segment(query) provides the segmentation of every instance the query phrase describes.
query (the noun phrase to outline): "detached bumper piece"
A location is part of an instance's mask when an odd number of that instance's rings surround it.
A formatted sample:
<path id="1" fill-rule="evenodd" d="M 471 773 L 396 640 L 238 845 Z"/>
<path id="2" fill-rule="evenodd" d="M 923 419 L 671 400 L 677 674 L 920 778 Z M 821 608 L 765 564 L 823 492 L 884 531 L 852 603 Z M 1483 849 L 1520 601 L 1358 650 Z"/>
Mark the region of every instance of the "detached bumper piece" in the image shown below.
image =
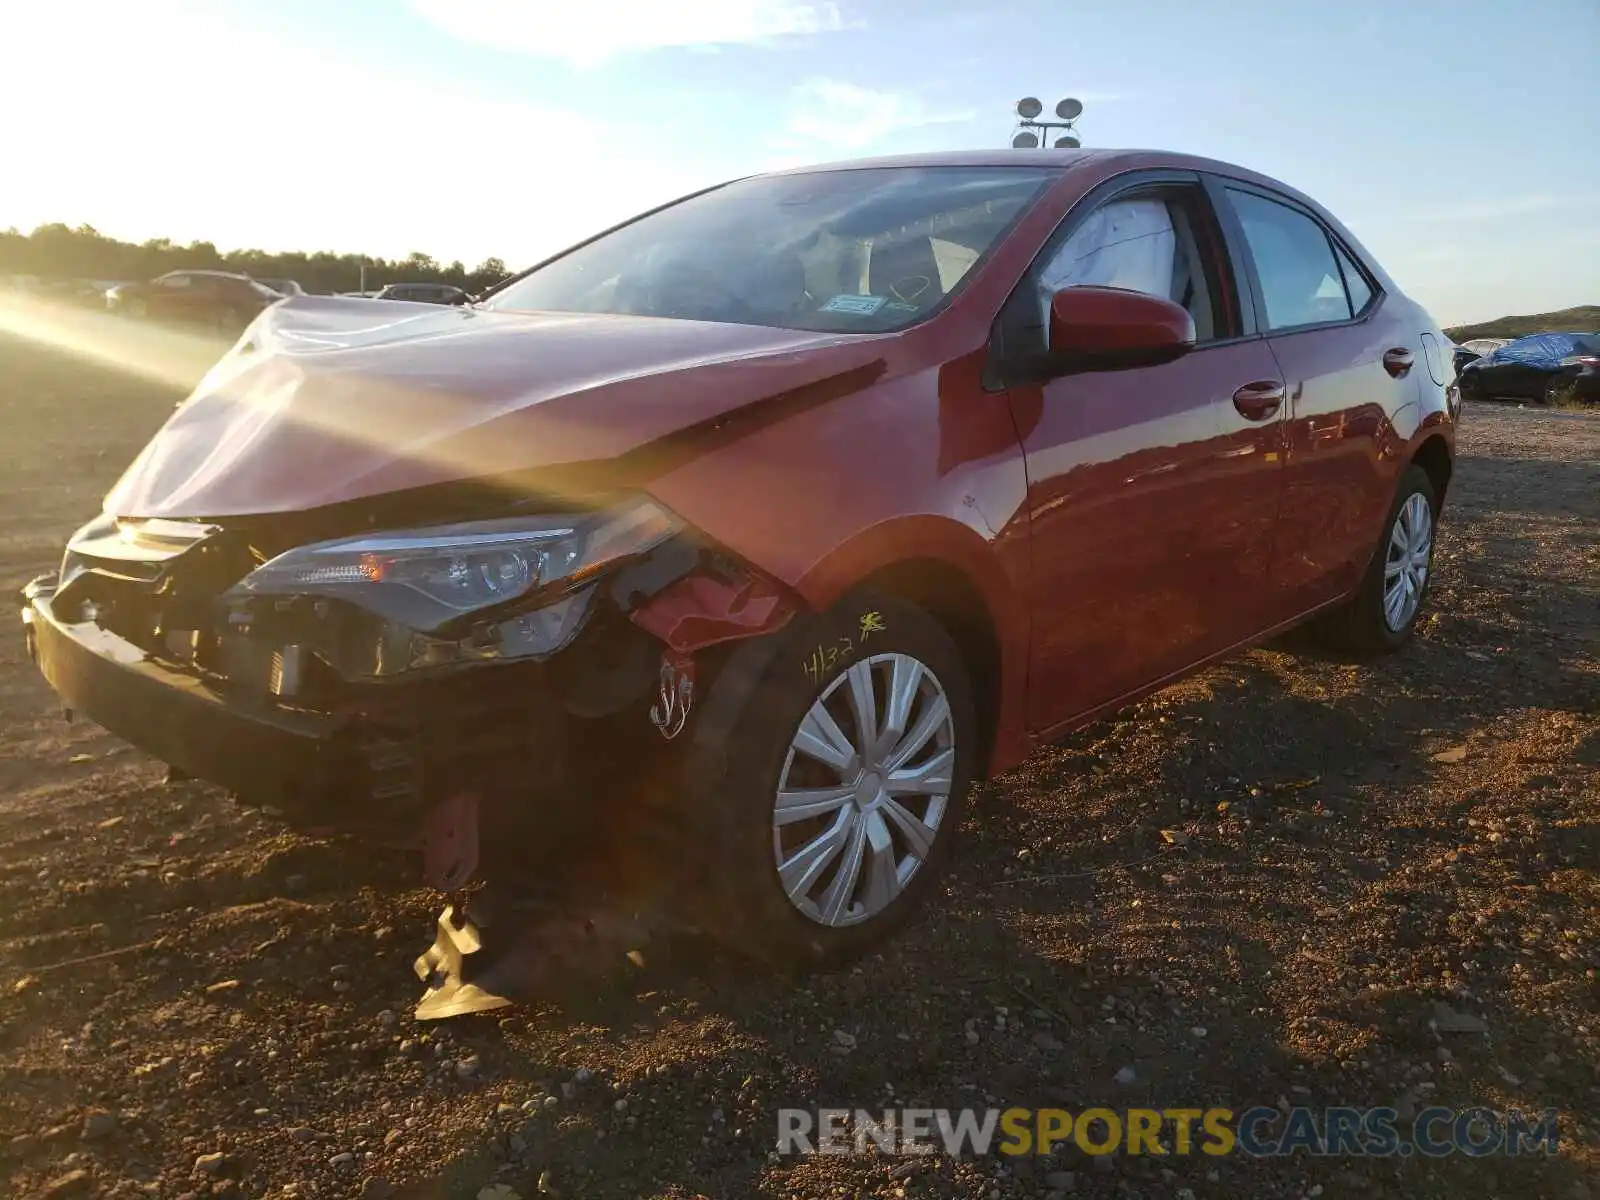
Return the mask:
<path id="1" fill-rule="evenodd" d="M 477 893 L 470 903 L 453 902 L 439 915 L 435 943 L 413 962 L 413 969 L 426 990 L 414 1011 L 418 1020 L 440 1019 L 488 1011 L 531 1000 L 557 1000 L 611 972 L 622 960 L 642 969 L 646 962 L 642 948 L 656 935 L 672 927 L 664 916 L 624 912 L 600 899 L 581 909 L 540 899 L 496 900 L 489 890 Z"/>
<path id="2" fill-rule="evenodd" d="M 481 981 L 495 984 L 486 977 L 497 973 L 485 970 L 487 965 L 482 956 L 482 937 L 477 927 L 452 904 L 438 917 L 436 941 L 414 964 L 414 971 L 427 989 L 414 1012 L 418 1019 L 440 1019 L 510 1006 L 515 1000 L 484 988 Z"/>
<path id="3" fill-rule="evenodd" d="M 336 720 L 327 716 L 266 707 L 255 711 L 241 706 L 237 698 L 224 697 L 197 679 L 157 663 L 136 646 L 90 622 L 70 623 L 58 619 L 46 589 L 33 587 L 25 596 L 24 618 L 31 655 L 68 710 L 80 713 L 184 774 L 210 780 L 246 796 L 325 793 L 342 769 L 335 751 Z"/>

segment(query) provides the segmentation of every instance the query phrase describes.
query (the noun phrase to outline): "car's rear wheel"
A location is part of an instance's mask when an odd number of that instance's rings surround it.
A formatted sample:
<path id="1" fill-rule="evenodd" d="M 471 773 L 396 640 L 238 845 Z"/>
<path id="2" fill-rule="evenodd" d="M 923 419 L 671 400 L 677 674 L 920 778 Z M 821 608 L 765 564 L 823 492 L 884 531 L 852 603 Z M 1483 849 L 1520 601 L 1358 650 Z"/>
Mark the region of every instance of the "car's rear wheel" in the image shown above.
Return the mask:
<path id="1" fill-rule="evenodd" d="M 1406 468 L 1384 526 L 1383 537 L 1358 590 L 1347 602 L 1318 623 L 1325 640 L 1342 649 L 1365 654 L 1390 652 L 1402 646 L 1410 637 L 1417 623 L 1432 575 L 1431 566 L 1439 502 L 1432 480 L 1419 466 Z"/>
<path id="2" fill-rule="evenodd" d="M 1563 380 L 1557 375 L 1545 382 L 1542 391 L 1541 402 L 1548 406 L 1557 404 L 1561 399 L 1563 391 Z"/>
<path id="3" fill-rule="evenodd" d="M 977 725 L 968 673 L 953 640 L 932 616 L 890 597 L 862 593 L 760 645 L 751 642 L 734 654 L 714 681 L 698 718 L 681 803 L 695 882 L 690 886 L 695 919 L 707 933 L 758 957 L 783 966 L 829 965 L 846 960 L 889 935 L 926 900 L 945 866 L 960 824 L 976 754 Z"/>

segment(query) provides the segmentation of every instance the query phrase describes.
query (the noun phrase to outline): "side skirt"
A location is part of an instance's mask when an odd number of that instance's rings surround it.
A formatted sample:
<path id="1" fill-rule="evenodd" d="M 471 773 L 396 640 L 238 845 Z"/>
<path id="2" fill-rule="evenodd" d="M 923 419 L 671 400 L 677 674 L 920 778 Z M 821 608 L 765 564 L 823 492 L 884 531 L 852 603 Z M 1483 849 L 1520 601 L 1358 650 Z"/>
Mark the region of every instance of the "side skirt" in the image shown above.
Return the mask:
<path id="1" fill-rule="evenodd" d="M 1354 593 L 1349 591 L 1222 650 L 1166 675 L 1151 683 L 1132 690 L 1038 733 L 1034 738 L 1035 748 L 1052 743 L 1108 714 L 1161 690 L 1223 660 L 1280 636 L 1347 601 Z"/>

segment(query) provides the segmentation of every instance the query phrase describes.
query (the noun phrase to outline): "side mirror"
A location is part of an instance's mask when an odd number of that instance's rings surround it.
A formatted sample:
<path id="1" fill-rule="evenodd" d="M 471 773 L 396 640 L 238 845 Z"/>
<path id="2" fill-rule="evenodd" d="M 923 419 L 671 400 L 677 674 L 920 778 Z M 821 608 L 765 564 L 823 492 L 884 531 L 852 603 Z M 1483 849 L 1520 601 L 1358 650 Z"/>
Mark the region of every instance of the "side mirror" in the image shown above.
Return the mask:
<path id="1" fill-rule="evenodd" d="M 1092 369 L 1153 365 L 1173 360 L 1193 349 L 1197 337 L 1193 319 L 1185 309 L 1171 301 L 1148 294 L 1117 288 L 1084 285 L 1066 288 L 1052 295 L 1049 324 L 1049 355 L 1053 359 L 1075 362 Z"/>

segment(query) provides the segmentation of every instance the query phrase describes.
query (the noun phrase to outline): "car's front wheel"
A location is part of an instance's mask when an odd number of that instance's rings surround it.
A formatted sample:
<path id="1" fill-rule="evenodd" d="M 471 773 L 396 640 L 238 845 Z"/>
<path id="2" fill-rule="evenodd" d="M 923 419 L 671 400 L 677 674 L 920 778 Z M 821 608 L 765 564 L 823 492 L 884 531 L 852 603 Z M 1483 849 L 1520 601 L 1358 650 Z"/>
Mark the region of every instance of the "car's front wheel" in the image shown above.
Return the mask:
<path id="1" fill-rule="evenodd" d="M 1435 531 L 1440 503 L 1430 476 L 1413 464 L 1405 469 L 1387 518 L 1381 542 L 1356 594 L 1318 623 L 1326 639 L 1337 647 L 1358 653 L 1381 653 L 1397 649 L 1408 640 L 1416 626 L 1430 581 Z"/>
<path id="2" fill-rule="evenodd" d="M 786 966 L 830 965 L 850 958 L 890 934 L 927 899 L 949 858 L 976 760 L 977 725 L 969 676 L 959 651 L 942 626 L 925 612 L 891 597 L 860 593 L 820 617 L 804 619 L 765 646 L 749 643 L 734 654 L 713 683 L 698 721 L 683 794 L 697 921 L 706 932 L 758 957 Z"/>

